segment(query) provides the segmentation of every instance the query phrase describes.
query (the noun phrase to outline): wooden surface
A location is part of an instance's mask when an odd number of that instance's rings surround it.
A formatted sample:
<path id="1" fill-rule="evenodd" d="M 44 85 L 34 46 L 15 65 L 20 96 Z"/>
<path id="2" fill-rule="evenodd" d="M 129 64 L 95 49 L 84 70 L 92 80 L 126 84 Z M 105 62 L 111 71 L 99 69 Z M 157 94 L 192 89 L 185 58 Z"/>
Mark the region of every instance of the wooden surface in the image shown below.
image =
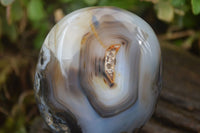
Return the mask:
<path id="1" fill-rule="evenodd" d="M 142 129 L 141 133 L 200 133 L 200 58 L 193 56 L 186 52 L 168 44 L 162 44 L 163 66 L 163 86 L 162 90 L 156 110 L 153 116 L 150 120 Z"/>
<path id="2" fill-rule="evenodd" d="M 163 66 L 163 86 L 157 107 L 155 112 L 153 116 L 147 124 L 141 129 L 140 133 L 200 133 L 200 58 L 193 56 L 186 52 L 185 52 L 179 48 L 177 48 L 168 44 L 162 44 Z M 39 119 L 33 127 L 31 133 L 36 132 L 45 133 L 49 133 L 48 128 L 44 126 Z M 42 125 L 43 129 L 40 129 Z"/>

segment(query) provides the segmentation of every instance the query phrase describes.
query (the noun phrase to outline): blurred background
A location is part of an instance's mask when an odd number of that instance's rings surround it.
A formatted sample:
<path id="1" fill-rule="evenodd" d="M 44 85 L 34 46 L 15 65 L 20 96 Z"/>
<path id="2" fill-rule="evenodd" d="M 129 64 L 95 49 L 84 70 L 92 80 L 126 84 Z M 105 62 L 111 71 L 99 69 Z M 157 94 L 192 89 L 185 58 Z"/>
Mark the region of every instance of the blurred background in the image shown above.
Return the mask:
<path id="1" fill-rule="evenodd" d="M 34 98 L 33 85 L 34 73 L 39 51 L 46 36 L 49 31 L 53 26 L 56 23 L 64 16 L 73 11 L 84 7 L 93 6 L 116 6 L 130 11 L 140 16 L 150 24 L 158 36 L 158 37 L 161 42 L 166 42 L 177 47 L 182 51 L 186 51 L 199 59 L 200 53 L 200 0 L 56 0 L 0 0 L 0 133 L 30 133 L 39 117 L 39 113 Z"/>

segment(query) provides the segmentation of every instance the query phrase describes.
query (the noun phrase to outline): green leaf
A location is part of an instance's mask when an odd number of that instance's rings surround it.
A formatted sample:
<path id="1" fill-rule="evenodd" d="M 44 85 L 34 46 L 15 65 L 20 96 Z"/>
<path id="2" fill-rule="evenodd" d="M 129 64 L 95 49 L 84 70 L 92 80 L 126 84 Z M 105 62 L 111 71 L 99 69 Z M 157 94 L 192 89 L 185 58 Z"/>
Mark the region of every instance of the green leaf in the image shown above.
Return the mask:
<path id="1" fill-rule="evenodd" d="M 192 8 L 193 14 L 198 15 L 200 12 L 200 0 L 191 0 Z"/>
<path id="2" fill-rule="evenodd" d="M 11 41 L 15 42 L 18 36 L 17 28 L 13 25 L 12 24 L 7 32 L 7 35 L 10 37 Z"/>
<path id="3" fill-rule="evenodd" d="M 173 20 L 174 16 L 174 9 L 170 3 L 166 1 L 167 2 L 164 1 L 159 2 L 156 6 L 157 12 L 157 17 L 161 20 L 165 21 L 166 22 L 171 22 Z"/>
<path id="4" fill-rule="evenodd" d="M 198 25 L 198 21 L 197 21 L 195 16 L 193 15 L 191 14 L 193 13 L 189 13 L 185 14 L 182 20 L 183 24 L 183 27 L 188 28 L 193 28 Z"/>
<path id="5" fill-rule="evenodd" d="M 131 8 L 136 4 L 138 3 L 138 0 L 101 0 L 99 3 L 100 6 L 113 6 L 122 8 L 126 9 L 130 9 Z"/>
<path id="6" fill-rule="evenodd" d="M 171 4 L 175 7 L 180 7 L 184 5 L 186 1 L 184 0 L 171 0 Z"/>
<path id="7" fill-rule="evenodd" d="M 45 10 L 44 10 L 42 1 L 40 0 L 31 0 L 29 4 L 28 5 L 28 16 L 31 21 L 38 21 L 44 18 L 45 18 L 46 14 L 45 15 Z"/>
<path id="8" fill-rule="evenodd" d="M 17 28 L 13 25 L 9 27 L 11 28 L 8 30 L 8 35 L 13 42 L 17 40 L 18 33 L 17 32 Z M 10 31 L 10 32 L 9 33 L 9 31 Z"/>
<path id="9" fill-rule="evenodd" d="M 64 11 L 68 12 L 68 13 L 78 9 L 83 8 L 87 6 L 85 2 L 81 0 L 82 1 L 78 0 L 72 0 L 74 1 L 70 3 L 70 8 L 66 9 L 68 8 L 64 9 Z"/>
<path id="10" fill-rule="evenodd" d="M 42 33 L 38 33 L 40 34 L 37 34 L 36 38 L 34 40 L 34 48 L 36 49 L 40 49 L 44 41 L 46 33 L 45 35 Z"/>
<path id="11" fill-rule="evenodd" d="M 98 1 L 99 0 L 84 0 L 85 3 L 91 6 L 96 4 Z"/>
<path id="12" fill-rule="evenodd" d="M 27 7 L 30 0 L 20 0 L 20 2 L 21 2 L 23 6 Z"/>
<path id="13" fill-rule="evenodd" d="M 18 36 L 18 34 L 17 30 L 16 25 L 12 24 L 13 25 L 8 25 L 7 21 L 4 19 L 2 21 L 2 31 L 3 33 L 1 34 L 5 34 L 8 38 L 9 36 L 9 39 L 13 42 L 15 42 Z"/>
<path id="14" fill-rule="evenodd" d="M 19 1 L 15 1 L 12 5 L 11 12 L 12 21 L 16 22 L 14 21 L 20 21 L 22 19 L 24 12 L 21 6 Z"/>
<path id="15" fill-rule="evenodd" d="M 1 4 L 5 6 L 11 5 L 14 1 L 15 0 L 0 0 Z"/>
<path id="16" fill-rule="evenodd" d="M 49 29 L 49 23 L 45 21 L 46 22 L 40 23 L 39 23 L 36 25 L 35 26 L 38 30 L 38 32 L 34 40 L 34 48 L 39 49 L 40 49 L 44 41 Z"/>
<path id="17" fill-rule="evenodd" d="M 73 0 L 59 0 L 60 2 L 65 3 L 71 2 Z"/>

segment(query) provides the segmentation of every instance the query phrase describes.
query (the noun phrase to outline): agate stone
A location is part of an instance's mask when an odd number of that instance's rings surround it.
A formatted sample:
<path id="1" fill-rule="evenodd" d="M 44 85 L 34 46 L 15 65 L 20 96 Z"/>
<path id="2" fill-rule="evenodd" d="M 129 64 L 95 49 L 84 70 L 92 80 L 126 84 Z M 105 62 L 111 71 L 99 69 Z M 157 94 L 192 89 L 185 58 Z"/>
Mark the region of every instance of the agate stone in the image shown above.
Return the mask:
<path id="1" fill-rule="evenodd" d="M 41 49 L 36 70 L 34 88 L 36 98 L 40 112 L 46 123 L 51 128 L 53 132 L 76 133 L 131 133 L 142 126 L 151 116 L 155 108 L 156 103 L 161 87 L 161 53 L 159 43 L 155 34 L 150 26 L 146 22 L 136 15 L 130 12 L 114 7 L 90 7 L 75 11 L 66 16 L 51 29 L 45 40 Z"/>

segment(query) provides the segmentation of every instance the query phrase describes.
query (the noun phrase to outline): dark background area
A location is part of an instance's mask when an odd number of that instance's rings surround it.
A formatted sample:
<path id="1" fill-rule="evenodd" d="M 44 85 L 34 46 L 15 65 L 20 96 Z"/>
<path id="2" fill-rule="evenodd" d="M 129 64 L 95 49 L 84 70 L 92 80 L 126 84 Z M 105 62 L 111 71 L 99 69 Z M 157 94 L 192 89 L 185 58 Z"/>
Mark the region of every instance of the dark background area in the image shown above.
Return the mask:
<path id="1" fill-rule="evenodd" d="M 84 7 L 93 6 L 116 6 L 130 11 L 140 16 L 150 24 L 156 33 L 161 43 L 162 42 L 166 42 L 171 45 L 184 52 L 188 52 L 194 56 L 195 60 L 192 59 L 193 63 L 188 63 L 191 65 L 191 69 L 200 67 L 198 63 L 193 62 L 199 61 L 200 51 L 200 0 L 56 0 L 0 0 L 0 133 L 29 133 L 35 125 L 40 117 L 34 98 L 33 83 L 35 69 L 40 48 L 46 36 L 55 23 L 56 23 L 64 16 L 73 11 Z M 166 60 L 169 61 L 179 59 L 179 54 L 175 54 Z M 195 83 L 199 81 L 199 77 L 195 78 Z M 164 98 L 168 100 L 171 95 Z M 175 70 L 180 68 L 166 70 Z M 169 64 L 166 68 L 170 68 Z M 187 75 L 187 71 L 183 74 Z M 167 79 L 171 79 L 168 76 Z"/>

